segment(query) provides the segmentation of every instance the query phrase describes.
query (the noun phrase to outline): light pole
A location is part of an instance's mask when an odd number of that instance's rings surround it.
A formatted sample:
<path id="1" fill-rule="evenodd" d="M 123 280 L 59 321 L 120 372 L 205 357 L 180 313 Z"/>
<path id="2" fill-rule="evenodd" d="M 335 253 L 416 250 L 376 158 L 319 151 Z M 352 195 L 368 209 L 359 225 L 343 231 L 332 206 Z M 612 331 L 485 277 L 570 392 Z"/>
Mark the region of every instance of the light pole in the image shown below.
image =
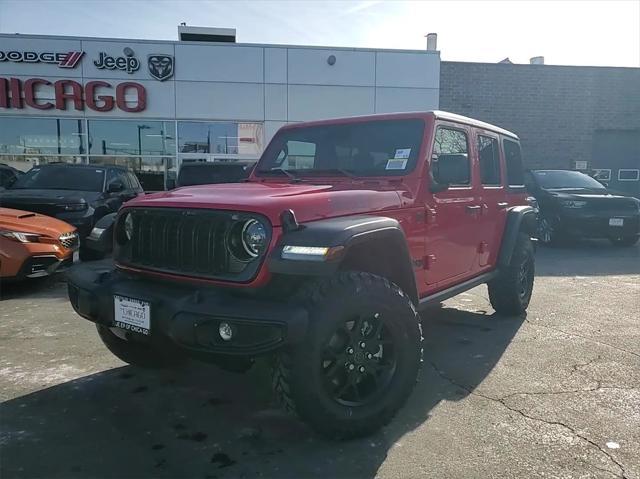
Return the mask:
<path id="1" fill-rule="evenodd" d="M 139 171 L 143 170 L 142 169 L 142 154 L 141 135 L 141 131 L 145 129 L 151 129 L 151 127 L 147 125 L 137 125 L 138 135 L 138 140 L 139 160 Z"/>

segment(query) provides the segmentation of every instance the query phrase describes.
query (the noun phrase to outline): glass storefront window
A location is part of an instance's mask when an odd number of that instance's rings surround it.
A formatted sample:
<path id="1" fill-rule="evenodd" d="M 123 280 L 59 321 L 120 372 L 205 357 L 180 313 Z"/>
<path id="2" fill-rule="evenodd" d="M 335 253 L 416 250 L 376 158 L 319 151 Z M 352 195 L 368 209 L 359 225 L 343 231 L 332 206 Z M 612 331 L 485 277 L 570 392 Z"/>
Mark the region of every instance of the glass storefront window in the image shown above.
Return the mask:
<path id="1" fill-rule="evenodd" d="M 112 165 L 125 166 L 135 173 L 145 192 L 161 191 L 165 189 L 166 176 L 168 171 L 175 169 L 175 161 L 173 157 L 133 157 L 99 156 L 93 156 L 89 158 L 89 163 L 97 165 Z"/>
<path id="2" fill-rule="evenodd" d="M 83 130 L 83 120 L 77 119 L 57 119 L 0 117 L 0 154 L 53 155 L 81 155 L 86 153 L 86 147 L 85 134 Z"/>
<path id="3" fill-rule="evenodd" d="M 154 156 L 175 155 L 175 122 L 149 121 L 107 120 L 88 120 L 89 153 L 93 155 L 126 156 Z"/>
<path id="4" fill-rule="evenodd" d="M 238 155 L 256 157 L 263 151 L 263 126 L 259 123 L 213 122 L 178 122 L 178 147 L 180 153 L 201 153 L 227 155 Z"/>
<path id="5" fill-rule="evenodd" d="M 27 171 L 35 166 L 57 162 L 81 164 L 86 162 L 86 157 L 82 156 L 58 156 L 36 155 L 4 155 L 0 154 L 0 162 L 22 171 Z"/>

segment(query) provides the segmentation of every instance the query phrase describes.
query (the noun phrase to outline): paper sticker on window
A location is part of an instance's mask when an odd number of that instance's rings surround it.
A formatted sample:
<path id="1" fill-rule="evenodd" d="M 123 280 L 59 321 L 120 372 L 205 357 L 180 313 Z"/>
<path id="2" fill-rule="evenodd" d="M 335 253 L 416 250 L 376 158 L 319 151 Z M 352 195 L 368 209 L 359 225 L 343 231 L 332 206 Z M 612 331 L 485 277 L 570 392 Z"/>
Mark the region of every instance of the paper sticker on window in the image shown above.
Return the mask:
<path id="1" fill-rule="evenodd" d="M 394 157 L 394 159 L 408 159 L 410 156 L 411 152 L 411 148 L 408 148 L 404 149 L 396 149 Z"/>
<path id="2" fill-rule="evenodd" d="M 404 170 L 406 167 L 408 160 L 409 159 L 394 159 L 396 158 L 387 160 L 386 168 L 384 169 L 389 170 Z"/>

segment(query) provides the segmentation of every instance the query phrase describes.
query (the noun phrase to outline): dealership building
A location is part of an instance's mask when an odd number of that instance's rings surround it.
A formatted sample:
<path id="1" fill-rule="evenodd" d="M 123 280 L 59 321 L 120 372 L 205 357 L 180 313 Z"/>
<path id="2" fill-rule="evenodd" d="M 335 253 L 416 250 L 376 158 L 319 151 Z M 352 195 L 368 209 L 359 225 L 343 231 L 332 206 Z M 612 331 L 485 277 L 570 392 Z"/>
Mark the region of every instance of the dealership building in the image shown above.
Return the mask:
<path id="1" fill-rule="evenodd" d="M 1 34 L 0 39 L 0 162 L 25 170 L 36 164 L 59 161 L 98 164 L 113 163 L 129 165 L 137 171 L 146 189 L 162 189 L 166 176 L 174 174 L 182 161 L 245 159 L 257 158 L 272 135 L 285 123 L 334 117 L 437 108 L 439 99 L 440 57 L 436 50 L 413 51 L 244 44 L 235 43 L 235 30 L 180 26 L 178 42 Z"/>
<path id="2" fill-rule="evenodd" d="M 525 164 L 532 168 L 565 168 L 594 171 L 616 188 L 640 195 L 640 68 L 590 67 L 545 65 L 540 56 L 521 66 L 506 60 L 496 63 L 442 62 L 432 34 L 424 50 L 394 50 L 246 44 L 236 43 L 235 30 L 179 26 L 177 42 L 5 34 L 0 34 L 0 162 L 25 170 L 36 164 L 58 161 L 99 164 L 127 164 L 136 171 L 147 190 L 159 190 L 184 160 L 256 159 L 278 128 L 286 123 L 333 117 L 390 112 L 440 109 L 473 117 L 507 128 L 520 136 Z"/>

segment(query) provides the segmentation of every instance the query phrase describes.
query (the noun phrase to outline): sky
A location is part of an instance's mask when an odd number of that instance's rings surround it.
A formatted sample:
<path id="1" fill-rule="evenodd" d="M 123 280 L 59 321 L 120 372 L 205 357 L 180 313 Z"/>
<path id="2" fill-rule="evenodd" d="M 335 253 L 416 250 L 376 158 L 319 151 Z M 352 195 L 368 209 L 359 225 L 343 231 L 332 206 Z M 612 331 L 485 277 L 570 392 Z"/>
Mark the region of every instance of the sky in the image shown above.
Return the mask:
<path id="1" fill-rule="evenodd" d="M 436 32 L 441 58 L 446 61 L 497 62 L 507 57 L 515 63 L 528 63 L 531 57 L 544 55 L 546 64 L 640 67 L 640 0 L 580 1 L 526 0 L 472 1 L 375 1 L 371 0 L 335 1 L 292 0 L 276 1 L 109 0 L 0 0 L 0 33 L 17 33 L 177 40 L 177 24 L 184 22 L 191 26 L 236 27 L 238 43 L 286 44 L 403 49 L 425 49 L 425 34 Z"/>

